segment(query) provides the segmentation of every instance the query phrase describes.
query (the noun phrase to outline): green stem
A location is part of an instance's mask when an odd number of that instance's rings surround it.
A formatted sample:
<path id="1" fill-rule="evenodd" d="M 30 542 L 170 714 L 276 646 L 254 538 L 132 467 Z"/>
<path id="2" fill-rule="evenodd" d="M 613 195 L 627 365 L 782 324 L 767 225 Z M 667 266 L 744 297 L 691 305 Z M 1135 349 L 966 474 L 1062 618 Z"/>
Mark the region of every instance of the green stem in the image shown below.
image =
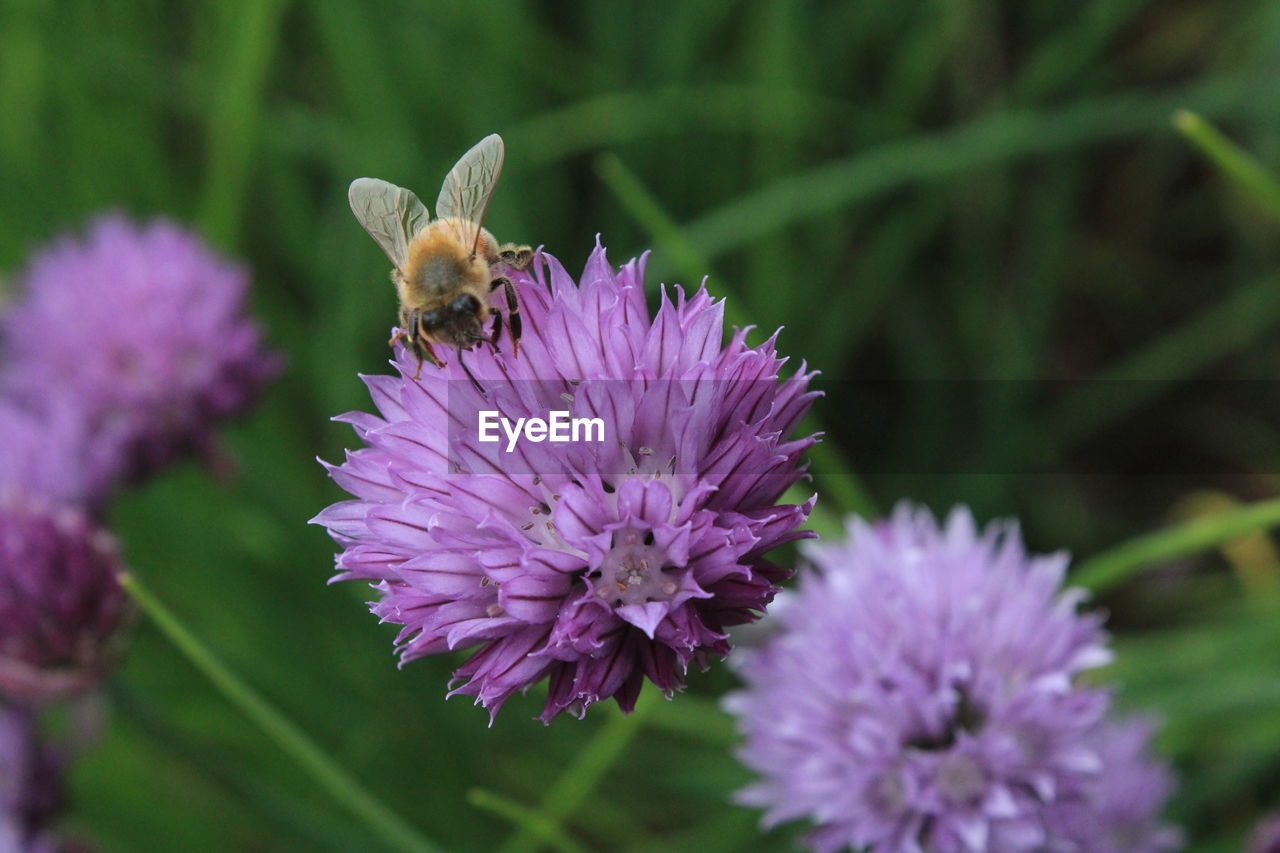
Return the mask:
<path id="1" fill-rule="evenodd" d="M 119 576 L 120 584 L 167 637 L 210 681 L 233 704 L 252 720 L 341 804 L 362 820 L 393 849 L 410 853 L 439 853 L 440 848 L 425 839 L 338 765 L 317 745 L 263 697 L 231 671 L 212 651 L 192 634 L 169 609 L 133 575 L 125 573 Z"/>
<path id="2" fill-rule="evenodd" d="M 1269 274 L 1228 294 L 1217 304 L 1202 310 L 1181 326 L 1177 327 L 1106 369 L 1051 409 L 1036 432 L 1051 437 L 1054 446 L 1066 447 L 1123 419 L 1126 415 L 1171 389 L 1176 381 L 1188 378 L 1214 362 L 1249 345 L 1280 322 L 1280 301 L 1275 297 L 1280 286 L 1280 276 Z"/>
<path id="3" fill-rule="evenodd" d="M 264 107 L 264 93 L 271 64 L 280 41 L 278 37 L 287 0 L 248 0 L 240 5 L 225 3 L 218 6 L 221 47 L 225 52 L 225 64 L 218 72 L 210 106 L 206 142 L 208 152 L 200 224 L 206 236 L 218 245 L 229 246 L 235 242 L 253 165 L 252 156 Z"/>
<path id="4" fill-rule="evenodd" d="M 713 259 L 803 221 L 848 208 L 906 186 L 946 180 L 989 166 L 1000 166 L 1122 137 L 1144 134 L 1163 126 L 1169 114 L 1180 105 L 1191 104 L 1218 115 L 1257 114 L 1256 98 L 1250 98 L 1250 79 L 1242 77 L 1217 77 L 1170 93 L 1128 92 L 1084 100 L 1059 108 L 996 112 L 963 125 L 885 143 L 786 177 L 737 197 L 681 226 L 682 235 L 704 255 Z"/>
<path id="5" fill-rule="evenodd" d="M 679 227 L 635 174 L 619 157 L 609 152 L 598 156 L 595 162 L 595 169 L 602 182 L 612 191 L 625 210 L 648 234 L 658 252 L 666 256 L 669 267 L 679 271 L 691 287 L 704 276 L 714 276 L 707 258 L 697 247 L 684 236 Z M 735 300 L 725 300 L 725 319 L 729 325 L 744 328 L 751 324 Z"/>
<path id="6" fill-rule="evenodd" d="M 617 715 L 608 720 L 568 766 L 544 797 L 537 811 L 552 827 L 558 828 L 590 796 L 606 773 L 612 768 L 639 733 L 645 721 L 654 711 L 660 700 L 660 694 L 654 689 L 642 690 L 633 713 L 627 716 Z M 499 848 L 498 853 L 536 853 L 540 848 L 540 841 L 528 826 L 523 825 Z"/>
<path id="7" fill-rule="evenodd" d="M 475 807 L 491 812 L 530 833 L 546 844 L 564 853 L 586 853 L 586 849 L 573 840 L 556 821 L 550 819 L 545 815 L 498 794 L 484 789 L 472 789 L 468 794 L 468 801 Z"/>
<path id="8" fill-rule="evenodd" d="M 1173 122 L 1176 129 L 1214 163 L 1232 183 L 1262 206 L 1274 218 L 1280 222 L 1280 182 L 1256 158 L 1229 139 L 1198 114 L 1187 110 L 1180 110 L 1174 114 Z"/>
<path id="9" fill-rule="evenodd" d="M 1072 581 L 1098 592 L 1109 591 L 1148 567 L 1223 544 L 1246 534 L 1280 525 L 1280 498 L 1248 505 L 1212 516 L 1196 519 L 1181 525 L 1134 539 L 1083 562 L 1073 574 Z"/>

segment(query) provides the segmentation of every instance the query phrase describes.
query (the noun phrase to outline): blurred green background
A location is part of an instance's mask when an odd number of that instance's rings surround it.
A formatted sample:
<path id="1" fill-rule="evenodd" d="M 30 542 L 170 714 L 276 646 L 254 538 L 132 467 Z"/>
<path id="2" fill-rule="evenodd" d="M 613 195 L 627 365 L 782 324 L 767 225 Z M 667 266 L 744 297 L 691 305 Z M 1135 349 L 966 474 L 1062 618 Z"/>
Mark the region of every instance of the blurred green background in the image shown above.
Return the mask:
<path id="1" fill-rule="evenodd" d="M 1280 433 L 1257 409 L 1280 362 L 1277 223 L 1224 180 L 1170 124 L 1178 108 L 1200 112 L 1272 167 L 1280 166 L 1280 4 L 1266 0 L 922 0 L 918 2 L 536 2 L 438 3 L 224 0 L 206 3 L 3 0 L 0 16 L 0 269 L 17 271 L 33 248 L 105 207 L 180 218 L 253 268 L 255 312 L 290 364 L 258 413 L 226 432 L 239 475 L 224 483 L 189 465 L 120 500 L 110 514 L 131 565 L 192 628 L 388 803 L 449 850 L 495 850 L 511 825 L 467 798 L 477 788 L 535 807 L 562 773 L 581 780 L 583 748 L 602 780 L 580 792 L 566 831 L 588 850 L 792 850 L 794 829 L 758 834 L 756 813 L 725 804 L 747 777 L 727 751 L 735 739 L 715 700 L 734 680 L 720 664 L 640 726 L 621 726 L 612 708 L 540 726 L 536 695 L 511 700 L 492 729 L 483 711 L 441 697 L 455 657 L 394 668 L 391 627 L 375 625 L 357 584 L 327 587 L 334 545 L 305 520 L 342 495 L 313 458 L 337 459 L 355 438 L 329 416 L 369 404 L 356 372 L 385 372 L 395 302 L 384 259 L 347 210 L 346 183 L 367 174 L 418 189 L 429 200 L 452 161 L 488 131 L 504 134 L 508 163 L 488 221 L 500 238 L 542 244 L 576 272 L 600 233 L 615 263 L 652 246 L 651 282 L 709 280 L 737 320 L 786 329 L 781 350 L 822 370 L 832 392 L 818 411 L 828 438 L 813 481 L 828 512 L 884 510 L 904 496 L 941 508 L 967 501 L 981 517 L 1020 515 L 1033 548 L 1091 555 L 1174 521 L 1277 495 Z M 1159 744 L 1182 775 L 1171 811 L 1200 850 L 1232 850 L 1262 811 L 1280 805 L 1280 559 L 1261 534 L 1113 583 L 1101 597 L 1116 635 L 1121 706 L 1152 709 L 1167 722 Z M 73 826 L 111 851 L 378 851 L 378 843 L 237 712 L 146 623 L 109 695 L 110 724 L 100 748 L 76 767 Z M 1124 394 L 1101 394 L 1092 379 L 1126 380 Z"/>

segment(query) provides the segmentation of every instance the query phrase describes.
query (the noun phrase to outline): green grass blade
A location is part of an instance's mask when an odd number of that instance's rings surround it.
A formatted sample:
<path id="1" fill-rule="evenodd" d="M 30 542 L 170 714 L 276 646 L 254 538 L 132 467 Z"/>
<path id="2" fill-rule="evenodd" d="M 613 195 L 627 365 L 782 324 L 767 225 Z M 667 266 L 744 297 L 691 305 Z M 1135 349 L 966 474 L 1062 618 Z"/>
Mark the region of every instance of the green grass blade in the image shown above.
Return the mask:
<path id="1" fill-rule="evenodd" d="M 685 235 L 632 170 L 616 154 L 604 153 L 596 158 L 595 169 L 599 178 L 613 193 L 624 209 L 648 234 L 657 252 L 669 267 L 678 270 L 685 280 L 686 287 L 694 288 L 703 276 L 716 277 L 710 268 L 710 261 Z M 744 328 L 750 324 L 739 298 L 725 299 L 725 320 L 729 325 Z M 721 284 L 721 289 L 733 294 L 725 285 Z"/>
<path id="2" fill-rule="evenodd" d="M 946 178 L 1000 163 L 1077 148 L 1084 145 L 1159 130 L 1172 110 L 1187 103 L 1214 114 L 1238 113 L 1249 106 L 1247 81 L 1221 78 L 1167 94 L 1129 93 L 1097 98 L 1056 109 L 1011 111 L 985 117 L 953 129 L 889 143 L 787 178 L 742 196 L 684 226 L 685 237 L 711 259 L 765 237 L 786 226 L 853 205 L 905 185 Z"/>
<path id="3" fill-rule="evenodd" d="M 1204 154 L 1238 188 L 1262 207 L 1273 218 L 1280 222 L 1280 182 L 1256 158 L 1229 139 L 1201 116 L 1188 110 L 1178 110 L 1173 119 L 1175 128 Z"/>
<path id="4" fill-rule="evenodd" d="M 0 151 L 11 168 L 20 166 L 30 168 L 39 150 L 37 139 L 40 127 L 39 109 L 48 73 L 49 49 L 40 31 L 37 9 L 33 4 L 8 4 L 0 12 L 0 114 L 5 118 L 0 124 Z"/>
<path id="5" fill-rule="evenodd" d="M 238 234 L 238 223 L 244 211 L 253 153 L 263 110 L 265 83 L 278 40 L 281 19 L 286 3 L 282 0 L 250 0 L 233 9 L 230 4 L 220 10 L 226 43 L 226 64 L 217 75 L 208 128 L 208 158 L 200 220 L 203 232 L 212 242 L 224 246 L 233 244 Z"/>
<path id="6" fill-rule="evenodd" d="M 133 575 L 123 574 L 119 579 L 122 586 L 166 636 L 223 694 L 287 753 L 342 805 L 359 818 L 392 849 L 414 853 L 438 853 L 441 848 L 426 840 L 330 758 L 325 752 L 269 702 L 235 674 L 202 642 L 196 638 L 156 596 Z"/>
<path id="7" fill-rule="evenodd" d="M 563 853 L 586 853 L 586 849 L 571 838 L 556 821 L 551 820 L 542 813 L 524 806 L 510 799 L 484 789 L 472 789 L 468 794 L 468 802 L 477 808 L 488 811 L 504 819 L 537 838 L 550 847 Z"/>
<path id="8" fill-rule="evenodd" d="M 329 850 L 345 853 L 366 842 L 368 834 L 362 824 L 341 819 L 326 807 L 307 801 L 281 789 L 279 785 L 233 760 L 222 750 L 201 741 L 200 737 L 186 727 L 178 724 L 149 701 L 145 701 L 128 687 L 117 682 L 109 686 L 114 718 L 118 715 L 122 723 L 136 729 L 138 735 L 152 741 L 159 750 L 190 766 L 192 773 L 248 803 L 261 815 L 275 824 L 275 830 L 312 844 L 316 850 Z"/>
<path id="9" fill-rule="evenodd" d="M 648 140 L 673 135 L 693 121 L 700 129 L 739 134 L 766 134 L 802 140 L 834 126 L 848 131 L 859 116 L 859 110 L 848 101 L 771 86 L 736 84 L 702 84 L 696 85 L 597 94 L 524 120 L 503 133 L 511 151 L 520 151 L 520 158 L 509 158 L 506 169 L 524 170 L 564 160 L 574 155 L 639 140 Z M 766 120 L 780 109 L 792 110 L 793 122 L 785 123 Z"/>
<path id="10" fill-rule="evenodd" d="M 1096 592 L 1104 592 L 1114 588 L 1149 567 L 1217 546 L 1248 533 L 1280 526 L 1280 498 L 1256 503 L 1208 517 L 1201 518 L 1129 541 L 1081 563 L 1070 579 Z"/>
<path id="11" fill-rule="evenodd" d="M 1104 372 L 1057 405 L 1044 420 L 1044 432 L 1061 445 L 1070 444 L 1117 421 L 1152 399 L 1230 352 L 1237 351 L 1256 341 L 1262 333 L 1280 323 L 1280 277 L 1269 276 L 1238 289 L 1217 305 L 1201 313 L 1158 340 L 1147 345 Z"/>
<path id="12" fill-rule="evenodd" d="M 645 722 L 663 698 L 655 688 L 643 689 L 633 713 L 628 715 L 617 714 L 610 718 L 578 754 L 548 791 L 537 811 L 551 827 L 558 827 L 581 806 L 640 733 Z M 541 848 L 541 841 L 529 827 L 523 825 L 499 848 L 498 853 L 534 853 Z"/>

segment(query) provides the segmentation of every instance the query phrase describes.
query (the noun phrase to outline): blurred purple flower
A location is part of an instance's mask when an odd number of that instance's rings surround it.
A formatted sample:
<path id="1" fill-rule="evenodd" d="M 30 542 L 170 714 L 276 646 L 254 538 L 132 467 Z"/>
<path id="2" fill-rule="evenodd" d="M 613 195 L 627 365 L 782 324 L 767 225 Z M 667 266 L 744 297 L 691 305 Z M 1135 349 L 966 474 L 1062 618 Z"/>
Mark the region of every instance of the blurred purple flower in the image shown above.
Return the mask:
<path id="1" fill-rule="evenodd" d="M 26 496 L 0 493 L 0 694 L 14 702 L 34 705 L 68 697 L 96 685 L 117 657 L 120 637 L 131 610 L 116 577 L 120 569 L 112 539 L 79 511 Z"/>
<path id="2" fill-rule="evenodd" d="M 118 215 L 106 215 L 92 222 L 84 239 L 68 235 L 40 253 L 19 277 L 22 291 L 3 318 L 3 389 L 35 411 L 74 405 L 93 436 L 92 455 L 97 465 L 111 454 L 119 478 L 137 479 L 186 451 L 210 452 L 215 422 L 245 410 L 278 367 L 278 358 L 264 349 L 258 327 L 245 317 L 246 271 L 212 253 L 195 234 L 163 219 L 139 226 Z"/>
<path id="3" fill-rule="evenodd" d="M 63 758 L 45 744 L 40 734 L 35 713 L 29 710 L 8 705 L 0 700 L 0 853 L 51 853 L 61 849 L 46 831 L 62 810 L 65 803 Z"/>
<path id="4" fill-rule="evenodd" d="M 1258 823 L 1249 841 L 1248 853 L 1280 853 L 1280 813 L 1271 813 Z"/>
<path id="5" fill-rule="evenodd" d="M 10 399 L 0 398 L 0 493 L 29 496 L 41 500 L 95 508 L 104 500 L 118 464 L 117 449 L 96 443 L 81 411 L 70 400 L 52 399 L 35 411 Z"/>
<path id="6" fill-rule="evenodd" d="M 414 382 L 415 358 L 398 350 L 398 376 L 365 377 L 380 415 L 343 415 L 367 444 L 329 472 L 358 499 L 336 504 L 316 517 L 342 546 L 336 580 L 374 580 L 381 599 L 372 608 L 383 620 L 404 626 L 398 639 L 402 662 L 447 650 L 480 647 L 455 674 L 455 692 L 473 696 L 493 714 L 510 695 L 546 678 L 550 684 L 541 720 L 612 697 L 630 711 L 646 677 L 668 694 L 682 687 L 687 668 L 729 653 L 725 627 L 757 618 L 788 572 L 765 558 L 773 547 L 796 538 L 811 505 L 777 505 L 783 492 L 804 475 L 799 456 L 817 439 L 787 440 L 815 395 L 807 390 L 808 373 L 782 380 L 773 338 L 753 349 L 739 330 L 722 349 L 723 308 L 704 291 L 663 300 L 652 320 L 645 303 L 642 259 L 614 270 L 598 245 L 577 286 L 556 260 L 542 255 L 532 274 L 514 274 L 526 330 L 518 359 L 483 346 L 463 355 L 486 390 L 478 393 L 453 356 L 444 370 L 426 367 Z M 608 422 L 608 440 L 593 445 L 523 444 L 511 454 L 455 424 L 474 423 L 478 409 L 500 410 L 508 417 L 543 416 L 556 407 Z"/>
<path id="7" fill-rule="evenodd" d="M 996 523 L 980 531 L 968 511 L 956 509 L 941 527 L 928 511 L 904 504 L 876 527 L 853 519 L 848 542 L 807 548 L 816 568 L 804 576 L 780 618 L 778 633 L 757 650 L 744 650 L 737 660 L 746 688 L 725 700 L 747 738 L 739 757 L 764 778 L 740 794 L 741 803 L 767 808 L 766 825 L 807 817 L 818 825 L 810 839 L 814 850 L 939 851 L 1101 850 L 1092 838 L 1081 848 L 1070 833 L 1055 835 L 1054 824 L 1068 818 L 1051 810 L 1065 803 L 1088 801 L 1113 758 L 1127 779 L 1153 779 L 1124 752 L 1132 743 L 1097 742 L 1097 728 L 1110 702 L 1107 692 L 1075 684 L 1079 673 L 1110 660 L 1098 615 L 1076 613 L 1082 590 L 1059 590 L 1068 561 L 1065 555 L 1028 556 L 1015 526 Z M 1145 815 L 1144 829 L 1155 831 L 1150 809 L 1165 789 L 1153 786 L 1110 805 L 1118 822 L 1130 811 Z M 1153 837 L 1130 850 L 1165 849 Z M 1094 830 L 1114 825 L 1098 818 Z"/>
<path id="8" fill-rule="evenodd" d="M 1049 811 L 1051 837 L 1065 839 L 1058 849 L 1094 853 L 1160 853 L 1182 849 L 1182 834 L 1175 827 L 1160 824 L 1158 816 L 1174 788 L 1173 776 L 1168 767 L 1150 754 L 1150 742 L 1154 726 L 1149 720 L 1136 718 L 1120 721 L 1104 721 L 1088 735 L 1087 744 L 1097 752 L 1103 769 L 1084 799 L 1060 802 Z"/>

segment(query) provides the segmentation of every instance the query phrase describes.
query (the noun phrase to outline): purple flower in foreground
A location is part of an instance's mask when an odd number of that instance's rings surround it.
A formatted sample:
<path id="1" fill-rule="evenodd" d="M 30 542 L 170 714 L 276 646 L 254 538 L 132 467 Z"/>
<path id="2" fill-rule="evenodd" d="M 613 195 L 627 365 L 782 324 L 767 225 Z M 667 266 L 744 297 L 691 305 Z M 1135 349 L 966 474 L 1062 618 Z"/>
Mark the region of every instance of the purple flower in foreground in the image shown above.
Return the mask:
<path id="1" fill-rule="evenodd" d="M 116 214 L 93 221 L 85 238 L 65 237 L 42 252 L 18 278 L 23 290 L 3 318 L 3 388 L 36 410 L 67 405 L 77 407 L 93 436 L 94 459 L 113 453 L 118 478 L 136 478 L 149 473 L 186 450 L 207 451 L 213 446 L 213 424 L 246 408 L 277 369 L 277 358 L 263 349 L 259 329 L 243 315 L 247 273 L 212 253 L 193 233 L 163 219 L 139 226 Z"/>
<path id="2" fill-rule="evenodd" d="M 737 660 L 747 688 L 726 699 L 746 738 L 739 757 L 763 778 L 740 794 L 741 802 L 765 808 L 767 825 L 804 817 L 818 824 L 810 839 L 815 850 L 940 851 L 1103 850 L 1098 839 L 1114 825 L 1104 807 L 1091 799 L 1103 774 L 1117 772 L 1151 782 L 1121 745 L 1097 738 L 1110 696 L 1075 683 L 1078 674 L 1109 660 L 1098 616 L 1076 613 L 1083 591 L 1060 589 L 1067 563 L 1065 555 L 1030 557 L 1012 525 L 994 524 L 980 531 L 968 511 L 957 510 L 940 526 L 929 512 L 904 505 L 876 527 L 852 520 L 847 543 L 813 546 L 806 551 L 816 566 L 788 598 L 776 635 Z M 1140 827 L 1155 832 L 1148 809 L 1164 790 L 1156 784 L 1128 797 L 1147 819 Z M 1055 807 L 1095 802 L 1092 827 L 1071 822 Z M 1164 849 L 1154 835 L 1123 850 Z M 1123 814 L 1126 803 L 1109 804 Z"/>
<path id="3" fill-rule="evenodd" d="M 337 579 L 372 580 L 381 597 L 372 610 L 385 621 L 405 626 L 398 637 L 402 661 L 454 649 L 479 647 L 456 673 L 454 692 L 473 696 L 493 714 L 510 695 L 546 678 L 550 682 L 542 720 L 612 697 L 630 711 L 646 677 L 667 693 L 682 687 L 686 668 L 729 653 L 725 627 L 752 620 L 762 612 L 787 572 L 764 556 L 778 544 L 798 537 L 810 505 L 778 505 L 781 494 L 804 474 L 798 459 L 815 438 L 787 439 L 812 400 L 806 372 L 782 381 L 773 339 L 752 349 L 739 330 L 722 349 L 723 308 L 704 291 L 665 297 L 652 320 L 644 300 L 642 259 L 615 271 L 597 246 L 577 286 L 556 260 L 542 255 L 532 274 L 514 274 L 526 330 L 518 358 L 483 347 L 463 354 L 485 393 L 472 386 L 454 357 L 442 371 L 427 365 L 414 382 L 415 359 L 401 349 L 396 356 L 400 375 L 365 378 L 381 415 L 344 415 L 368 445 L 329 471 L 356 499 L 334 505 L 316 517 L 343 547 Z M 543 416 L 558 408 L 607 421 L 607 441 L 566 445 L 482 443 L 472 429 L 478 409 L 502 411 L 506 417 Z"/>
<path id="4" fill-rule="evenodd" d="M 98 683 L 117 656 L 120 635 L 131 610 L 116 577 L 120 569 L 112 539 L 78 511 L 49 504 L 31 497 L 0 493 L 0 695 L 18 703 L 38 704 L 76 694 Z"/>

